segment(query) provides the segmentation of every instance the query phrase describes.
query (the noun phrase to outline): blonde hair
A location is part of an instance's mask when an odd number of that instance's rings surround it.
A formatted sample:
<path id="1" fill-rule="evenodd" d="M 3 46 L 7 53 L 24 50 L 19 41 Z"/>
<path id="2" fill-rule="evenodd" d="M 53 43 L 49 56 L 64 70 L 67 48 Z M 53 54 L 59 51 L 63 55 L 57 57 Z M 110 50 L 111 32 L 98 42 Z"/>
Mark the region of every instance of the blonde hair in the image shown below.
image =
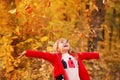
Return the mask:
<path id="1" fill-rule="evenodd" d="M 53 52 L 59 52 L 58 49 L 59 42 L 61 41 L 68 40 L 64 38 L 61 38 L 59 39 L 54 43 L 53 48 Z"/>
<path id="2" fill-rule="evenodd" d="M 62 38 L 59 39 L 54 43 L 53 48 L 53 53 L 56 52 L 54 53 L 59 52 L 61 51 L 58 51 L 59 46 L 58 48 L 58 46 L 60 41 L 66 40 L 68 39 Z M 74 53 L 74 57 L 77 59 L 78 56 L 77 55 L 75 52 L 76 51 L 72 49 L 71 51 L 71 45 L 70 48 L 68 51 L 69 54 Z"/>

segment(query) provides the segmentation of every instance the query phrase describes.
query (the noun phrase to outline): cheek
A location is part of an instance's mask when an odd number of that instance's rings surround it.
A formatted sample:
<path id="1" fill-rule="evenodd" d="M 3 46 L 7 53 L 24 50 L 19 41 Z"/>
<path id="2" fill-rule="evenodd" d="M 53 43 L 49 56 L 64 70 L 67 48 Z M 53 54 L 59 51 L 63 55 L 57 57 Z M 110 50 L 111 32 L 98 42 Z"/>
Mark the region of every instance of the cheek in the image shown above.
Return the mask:
<path id="1" fill-rule="evenodd" d="M 58 49 L 62 49 L 63 47 L 62 43 L 61 45 L 60 43 L 58 46 Z"/>

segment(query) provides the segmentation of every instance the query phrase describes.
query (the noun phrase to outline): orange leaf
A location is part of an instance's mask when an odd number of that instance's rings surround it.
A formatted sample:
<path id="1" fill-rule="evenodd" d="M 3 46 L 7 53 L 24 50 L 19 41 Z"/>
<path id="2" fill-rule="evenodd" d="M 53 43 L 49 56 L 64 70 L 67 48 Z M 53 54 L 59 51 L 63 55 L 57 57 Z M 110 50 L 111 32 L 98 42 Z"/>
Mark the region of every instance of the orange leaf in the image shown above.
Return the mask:
<path id="1" fill-rule="evenodd" d="M 16 17 L 19 18 L 20 16 L 20 12 L 18 11 L 16 11 Z"/>
<path id="2" fill-rule="evenodd" d="M 27 14 L 31 14 L 33 10 L 31 6 L 28 5 L 25 9 L 25 13 Z"/>

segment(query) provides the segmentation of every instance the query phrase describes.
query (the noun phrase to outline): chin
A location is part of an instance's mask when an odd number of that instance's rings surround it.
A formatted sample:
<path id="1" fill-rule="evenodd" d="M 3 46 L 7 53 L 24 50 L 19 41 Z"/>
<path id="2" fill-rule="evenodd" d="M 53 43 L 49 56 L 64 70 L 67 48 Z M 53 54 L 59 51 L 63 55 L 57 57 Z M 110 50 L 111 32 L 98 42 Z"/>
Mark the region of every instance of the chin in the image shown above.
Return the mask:
<path id="1" fill-rule="evenodd" d="M 63 48 L 65 49 L 63 50 L 68 52 L 69 50 L 69 48 Z"/>

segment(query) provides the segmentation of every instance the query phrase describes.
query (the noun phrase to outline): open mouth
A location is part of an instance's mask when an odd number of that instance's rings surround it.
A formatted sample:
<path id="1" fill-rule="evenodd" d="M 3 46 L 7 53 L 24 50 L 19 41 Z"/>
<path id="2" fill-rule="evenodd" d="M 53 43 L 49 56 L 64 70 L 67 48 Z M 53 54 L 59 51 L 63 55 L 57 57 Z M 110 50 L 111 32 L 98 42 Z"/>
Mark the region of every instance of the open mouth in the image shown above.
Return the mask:
<path id="1" fill-rule="evenodd" d="M 64 47 L 68 47 L 68 45 L 64 45 Z"/>

